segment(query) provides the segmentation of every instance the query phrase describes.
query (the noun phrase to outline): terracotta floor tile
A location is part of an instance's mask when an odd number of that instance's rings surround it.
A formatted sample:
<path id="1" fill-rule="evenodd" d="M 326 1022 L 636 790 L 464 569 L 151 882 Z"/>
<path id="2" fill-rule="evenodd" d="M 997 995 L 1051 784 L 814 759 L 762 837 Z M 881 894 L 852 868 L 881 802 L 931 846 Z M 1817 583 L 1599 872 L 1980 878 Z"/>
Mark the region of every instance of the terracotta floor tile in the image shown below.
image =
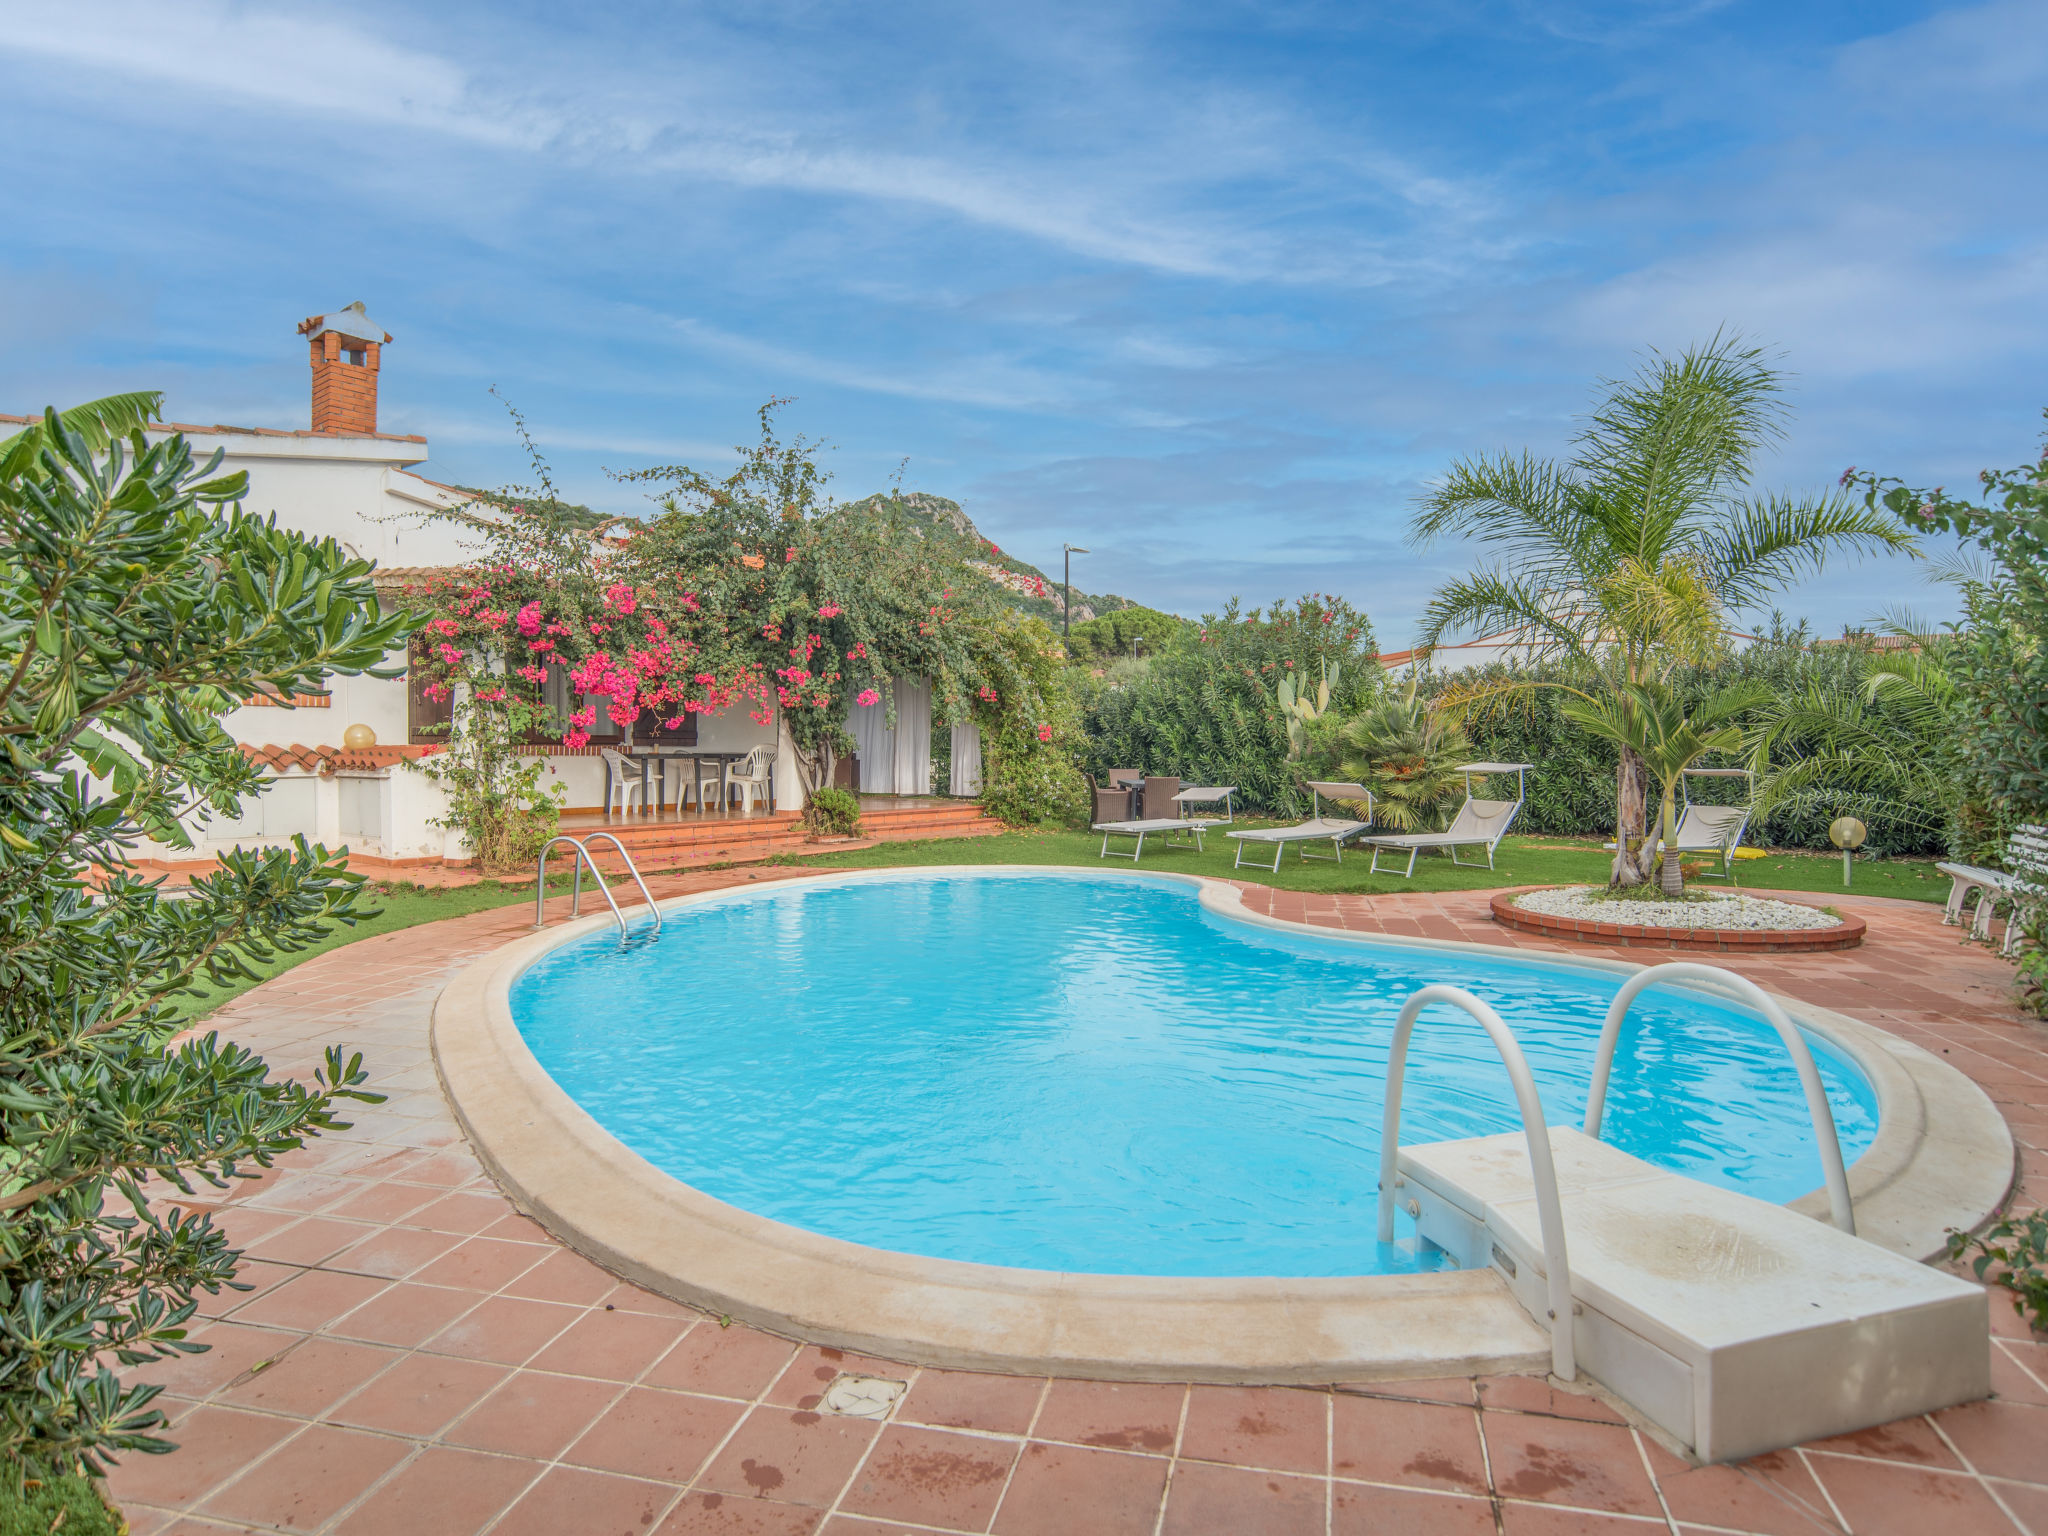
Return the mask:
<path id="1" fill-rule="evenodd" d="M 1964 1405 L 1935 1414 L 1935 1422 L 1979 1474 L 2048 1484 L 2048 1408 L 2007 1401 L 1990 1401 Z"/>
<path id="2" fill-rule="evenodd" d="M 553 1245 L 553 1240 L 546 1228 L 532 1218 L 515 1211 L 484 1229 L 477 1235 L 514 1241 Z"/>
<path id="3" fill-rule="evenodd" d="M 445 1192 L 440 1189 L 386 1179 L 369 1184 L 358 1193 L 336 1203 L 328 1213 L 333 1216 L 380 1223 L 400 1221 L 411 1214 L 442 1198 Z"/>
<path id="4" fill-rule="evenodd" d="M 1476 1399 L 1476 1382 L 1467 1376 L 1416 1380 L 1341 1384 L 1337 1390 L 1344 1395 L 1436 1401 L 1472 1406 Z"/>
<path id="5" fill-rule="evenodd" d="M 1480 1402 L 1488 1410 L 1513 1410 L 1619 1424 L 1627 1423 L 1624 1415 L 1592 1394 L 1562 1389 L 1547 1378 L 1532 1376 L 1503 1376 L 1483 1379 L 1479 1385 Z"/>
<path id="6" fill-rule="evenodd" d="M 2048 1405 L 2048 1347 L 2002 1340 L 1992 1351 L 1992 1381 L 1994 1393 L 2001 1399 L 2020 1404 Z"/>
<path id="7" fill-rule="evenodd" d="M 246 1198 L 248 1204 L 259 1209 L 313 1212 L 336 1203 L 343 1198 L 360 1193 L 362 1186 L 354 1181 L 314 1173 L 286 1175 L 278 1179 L 264 1181 L 264 1187 Z"/>
<path id="8" fill-rule="evenodd" d="M 2014 1536 L 2014 1527 L 1977 1480 L 1968 1476 L 1860 1459 L 1814 1456 L 1812 1466 L 1856 1536 Z"/>
<path id="9" fill-rule="evenodd" d="M 1181 1456 L 1321 1476 L 1327 1469 L 1329 1394 L 1292 1389 L 1197 1386 L 1191 1390 L 1181 1448 Z"/>
<path id="10" fill-rule="evenodd" d="M 334 1528 L 335 1536 L 474 1536 L 532 1481 L 540 1468 L 526 1461 L 431 1445 L 366 1499 Z"/>
<path id="11" fill-rule="evenodd" d="M 920 1373 L 896 1413 L 896 1421 L 947 1427 L 977 1429 L 993 1433 L 1021 1435 L 1028 1429 L 1046 1383 L 1038 1378 L 927 1369 Z"/>
<path id="12" fill-rule="evenodd" d="M 624 1312 L 586 1312 L 530 1362 L 536 1368 L 627 1382 L 638 1378 L 665 1355 L 684 1332 L 684 1324 L 674 1320 Z"/>
<path id="13" fill-rule="evenodd" d="M 403 1358 L 326 1417 L 333 1422 L 408 1436 L 428 1439 L 474 1406 L 511 1373 L 507 1367 L 445 1356 L 416 1353 Z"/>
<path id="14" fill-rule="evenodd" d="M 216 1293 L 201 1292 L 196 1295 L 198 1316 L 208 1319 L 220 1318 L 232 1313 L 303 1275 L 305 1271 L 297 1267 L 251 1259 L 238 1264 L 235 1278 L 238 1284 L 248 1288 L 239 1290 L 224 1286 Z"/>
<path id="15" fill-rule="evenodd" d="M 699 1481 L 700 1489 L 738 1495 L 758 1495 L 792 1503 L 825 1507 L 831 1504 L 879 1431 L 876 1423 L 765 1404 L 754 1408 Z"/>
<path id="16" fill-rule="evenodd" d="M 217 1407 L 201 1407 L 177 1424 L 178 1451 L 164 1456 L 127 1455 L 114 1467 L 108 1487 L 117 1503 L 133 1502 L 171 1507 L 187 1506 L 300 1428 L 292 1421 Z"/>
<path id="17" fill-rule="evenodd" d="M 266 1411 L 301 1418 L 315 1418 L 398 1359 L 397 1353 L 376 1346 L 317 1337 L 305 1337 L 260 1371 L 225 1387 L 214 1399 L 224 1405 Z"/>
<path id="18" fill-rule="evenodd" d="M 598 1302 L 617 1288 L 617 1278 L 580 1255 L 564 1248 L 552 1248 L 543 1262 L 524 1271 L 503 1288 L 508 1295 L 585 1306 Z"/>
<path id="19" fill-rule="evenodd" d="M 410 1454 L 410 1446 L 389 1438 L 315 1423 L 241 1476 L 208 1496 L 199 1512 L 217 1518 L 239 1519 L 295 1532 L 310 1532 L 327 1522 Z"/>
<path id="20" fill-rule="evenodd" d="M 812 1536 L 825 1518 L 822 1510 L 754 1497 L 744 1498 L 716 1493 L 693 1493 L 685 1497 L 655 1531 L 652 1536 Z M 879 1536 L 888 1528 L 860 1523 L 864 1532 Z M 849 1523 L 835 1520 L 832 1529 L 840 1529 Z"/>
<path id="21" fill-rule="evenodd" d="M 1924 1419 L 1913 1418 L 1815 1442 L 1806 1449 L 1846 1455 L 1958 1470 L 1962 1465 Z"/>
<path id="22" fill-rule="evenodd" d="M 1167 1479 L 1167 1462 L 1161 1458 L 1063 1445 L 1033 1443 L 1025 1447 L 992 1526 L 996 1536 L 1072 1536 L 1085 1531 L 1112 1533 L 1149 1531 L 1159 1510 Z"/>
<path id="23" fill-rule="evenodd" d="M 720 1327 L 715 1323 L 700 1323 L 692 1327 L 644 1379 L 650 1384 L 734 1398 L 753 1399 L 780 1376 L 797 1348 L 788 1341 L 742 1326 Z"/>
<path id="24" fill-rule="evenodd" d="M 191 1341 L 210 1346 L 204 1353 L 182 1354 L 132 1370 L 134 1380 L 159 1384 L 172 1395 L 202 1399 L 261 1361 L 273 1359 L 302 1336 L 294 1332 L 264 1329 L 232 1322 L 209 1323 L 190 1332 Z"/>
<path id="25" fill-rule="evenodd" d="M 396 1226 L 386 1226 L 331 1259 L 330 1268 L 391 1279 L 400 1279 L 447 1253 L 465 1240 L 456 1235 Z"/>
<path id="26" fill-rule="evenodd" d="M 2048 1531 L 2048 1488 L 2041 1485 L 2002 1481 L 1994 1481 L 1993 1485 L 1998 1496 L 2018 1519 L 2024 1528 L 2035 1536 Z"/>
<path id="27" fill-rule="evenodd" d="M 1324 1529 L 1328 1484 L 1322 1479 L 1183 1461 L 1175 1469 L 1167 1495 L 1161 1536 L 1306 1536 Z"/>
<path id="28" fill-rule="evenodd" d="M 486 1299 L 426 1342 L 424 1347 L 431 1351 L 508 1364 L 522 1364 L 584 1315 L 581 1310 L 559 1304 L 496 1296 Z"/>
<path id="29" fill-rule="evenodd" d="M 1488 1499 L 1336 1483 L 1332 1495 L 1330 1536 L 1496 1536 L 1492 1502 Z"/>
<path id="30" fill-rule="evenodd" d="M 333 1219 L 327 1216 L 312 1216 L 295 1221 L 246 1245 L 245 1251 L 251 1257 L 282 1263 L 309 1266 L 318 1264 L 344 1249 L 373 1235 L 378 1229 L 366 1223 Z"/>
<path id="31" fill-rule="evenodd" d="M 1840 1531 L 1821 1490 L 1799 1457 L 1790 1452 L 1771 1453 L 1739 1464 L 1686 1467 L 1657 1450 L 1652 1457 L 1665 1502 L 1674 1520 L 1737 1529 L 1765 1536 L 1819 1536 Z"/>
<path id="32" fill-rule="evenodd" d="M 624 1536 L 645 1536 L 678 1492 L 673 1486 L 558 1465 L 547 1471 L 540 1481 L 523 1495 L 492 1530 L 492 1536 Z"/>
<path id="33" fill-rule="evenodd" d="M 1490 1458 L 1495 1491 L 1505 1497 L 1655 1517 L 1662 1512 L 1630 1430 L 1622 1426 L 1508 1414 L 1484 1414 L 1481 1422 Z"/>
<path id="34" fill-rule="evenodd" d="M 521 1371 L 510 1377 L 442 1436 L 450 1443 L 517 1456 L 552 1460 L 575 1441 L 620 1392 L 616 1384 Z"/>
<path id="35" fill-rule="evenodd" d="M 988 1526 L 1020 1447 L 1019 1442 L 892 1424 L 884 1428 L 873 1450 L 854 1478 L 839 1506 L 847 1512 L 938 1526 L 980 1530 Z"/>
<path id="36" fill-rule="evenodd" d="M 1505 1503 L 1501 1509 L 1504 1536 L 1658 1536 L 1670 1528 L 1663 1520 L 1558 1508 L 1539 1504 Z"/>
<path id="37" fill-rule="evenodd" d="M 591 1468 L 680 1483 L 689 1482 L 746 1411 L 740 1404 L 716 1398 L 641 1387 L 626 1390 L 562 1456 L 563 1461 Z"/>
<path id="38" fill-rule="evenodd" d="M 548 1250 L 537 1245 L 474 1236 L 428 1264 L 410 1276 L 418 1283 L 496 1292 L 548 1257 Z"/>
<path id="39" fill-rule="evenodd" d="M 1486 1466 L 1479 1433 L 1479 1415 L 1472 1409 L 1454 1405 L 1352 1397 L 1339 1393 L 1333 1400 L 1332 1470 L 1338 1477 L 1480 1495 L 1487 1494 Z"/>
<path id="40" fill-rule="evenodd" d="M 1100 1448 L 1167 1454 L 1173 1450 L 1180 1427 L 1187 1391 L 1183 1386 L 1056 1379 L 1051 1382 L 1033 1434 L 1037 1439 L 1070 1442 Z"/>
<path id="41" fill-rule="evenodd" d="M 418 1346 L 454 1322 L 481 1300 L 477 1293 L 398 1282 L 327 1326 L 329 1334 L 404 1347 Z"/>
<path id="42" fill-rule="evenodd" d="M 627 1282 L 622 1282 L 604 1298 L 606 1304 L 620 1311 L 636 1312 L 694 1323 L 706 1320 L 707 1314 L 698 1309 Z"/>
<path id="43" fill-rule="evenodd" d="M 907 1382 L 911 1373 L 894 1363 L 826 1346 L 803 1346 L 765 1396 L 767 1402 L 789 1407 L 815 1408 L 827 1387 L 840 1374 L 872 1375 Z"/>
<path id="44" fill-rule="evenodd" d="M 383 1279 L 317 1270 L 305 1271 L 236 1308 L 233 1315 L 236 1321 L 307 1331 L 317 1330 L 381 1292 L 389 1283 Z"/>
<path id="45" fill-rule="evenodd" d="M 455 1190 L 405 1218 L 406 1225 L 468 1236 L 475 1235 L 514 1211 L 510 1203 L 500 1194 Z"/>

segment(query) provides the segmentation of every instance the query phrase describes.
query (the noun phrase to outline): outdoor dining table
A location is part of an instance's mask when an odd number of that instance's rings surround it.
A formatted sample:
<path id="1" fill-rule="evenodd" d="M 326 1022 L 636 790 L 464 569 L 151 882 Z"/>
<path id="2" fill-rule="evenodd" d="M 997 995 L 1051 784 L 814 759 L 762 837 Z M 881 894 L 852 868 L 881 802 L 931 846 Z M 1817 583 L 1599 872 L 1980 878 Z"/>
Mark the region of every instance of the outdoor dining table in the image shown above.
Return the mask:
<path id="1" fill-rule="evenodd" d="M 657 762 L 662 764 L 661 784 L 656 792 L 657 813 L 666 809 L 666 762 L 671 761 L 691 762 L 694 773 L 697 762 L 716 762 L 719 768 L 720 808 L 724 810 L 728 795 L 728 777 L 731 765 L 749 756 L 748 751 L 723 751 L 649 744 L 632 748 L 624 753 L 639 766 L 643 810 L 648 797 L 649 768 Z M 608 819 L 613 801 L 613 769 L 610 760 L 606 760 L 604 802 Z"/>

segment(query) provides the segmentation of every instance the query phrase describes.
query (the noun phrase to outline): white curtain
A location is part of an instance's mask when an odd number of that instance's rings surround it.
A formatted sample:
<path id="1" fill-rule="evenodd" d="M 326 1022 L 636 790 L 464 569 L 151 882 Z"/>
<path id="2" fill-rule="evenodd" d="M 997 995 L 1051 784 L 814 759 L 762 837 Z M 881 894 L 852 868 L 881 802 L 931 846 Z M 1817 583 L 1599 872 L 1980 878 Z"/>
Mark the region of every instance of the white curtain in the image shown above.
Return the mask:
<path id="1" fill-rule="evenodd" d="M 855 742 L 860 769 L 860 792 L 870 794 L 928 794 L 930 790 L 930 726 L 931 692 L 929 683 L 900 676 L 892 682 L 898 720 L 894 729 L 889 728 L 885 703 L 849 707 L 845 726 Z"/>
<path id="2" fill-rule="evenodd" d="M 951 765 L 949 793 L 957 797 L 970 798 L 981 793 L 981 742 L 979 729 L 975 726 L 955 724 L 951 728 Z"/>

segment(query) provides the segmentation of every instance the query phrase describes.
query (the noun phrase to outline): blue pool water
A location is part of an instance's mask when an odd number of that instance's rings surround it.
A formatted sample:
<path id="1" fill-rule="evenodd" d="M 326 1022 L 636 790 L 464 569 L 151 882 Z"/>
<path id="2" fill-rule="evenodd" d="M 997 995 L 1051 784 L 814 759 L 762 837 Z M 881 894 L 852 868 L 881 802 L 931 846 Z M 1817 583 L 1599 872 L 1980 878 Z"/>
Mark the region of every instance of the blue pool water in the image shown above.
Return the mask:
<path id="1" fill-rule="evenodd" d="M 1378 1138 L 1388 1040 L 1401 1003 L 1420 985 L 1448 980 L 1494 1004 L 1522 1042 L 1552 1124 L 1579 1122 L 1601 1019 L 1620 978 L 1542 961 L 1298 936 L 1209 915 L 1189 885 L 1146 878 L 921 874 L 914 878 L 777 886 L 674 910 L 653 942 L 597 936 L 559 948 L 528 969 L 511 989 L 516 1023 L 544 1069 L 613 1135 L 671 1175 L 742 1209 L 840 1239 L 941 1258 L 1106 1274 L 1325 1276 L 1433 1268 L 1410 1238 L 1384 1248 L 1373 1240 Z M 1660 1166 L 1778 1202 L 1820 1186 L 1820 1166 L 1796 1073 L 1776 1034 L 1761 1019 L 1694 995 L 1657 989 L 1633 1008 L 1610 1089 L 1605 1138 Z M 1504 1069 L 1481 1028 L 1459 1011 L 1425 1012 L 1411 1044 L 1403 1143 L 1519 1129 Z M 1876 1132 L 1875 1097 L 1852 1063 L 1812 1038 L 1849 1160 Z"/>

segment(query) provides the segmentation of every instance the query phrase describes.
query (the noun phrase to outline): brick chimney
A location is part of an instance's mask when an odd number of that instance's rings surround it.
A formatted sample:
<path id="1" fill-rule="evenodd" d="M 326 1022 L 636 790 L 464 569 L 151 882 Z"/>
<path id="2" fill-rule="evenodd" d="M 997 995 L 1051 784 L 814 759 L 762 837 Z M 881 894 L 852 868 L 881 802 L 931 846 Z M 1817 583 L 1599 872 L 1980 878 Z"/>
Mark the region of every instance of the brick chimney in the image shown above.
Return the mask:
<path id="1" fill-rule="evenodd" d="M 374 434 L 377 430 L 377 385 L 381 345 L 393 339 L 367 318 L 363 303 L 358 301 L 337 312 L 309 317 L 297 328 L 300 335 L 308 336 L 311 372 L 311 431 L 326 434 Z"/>

